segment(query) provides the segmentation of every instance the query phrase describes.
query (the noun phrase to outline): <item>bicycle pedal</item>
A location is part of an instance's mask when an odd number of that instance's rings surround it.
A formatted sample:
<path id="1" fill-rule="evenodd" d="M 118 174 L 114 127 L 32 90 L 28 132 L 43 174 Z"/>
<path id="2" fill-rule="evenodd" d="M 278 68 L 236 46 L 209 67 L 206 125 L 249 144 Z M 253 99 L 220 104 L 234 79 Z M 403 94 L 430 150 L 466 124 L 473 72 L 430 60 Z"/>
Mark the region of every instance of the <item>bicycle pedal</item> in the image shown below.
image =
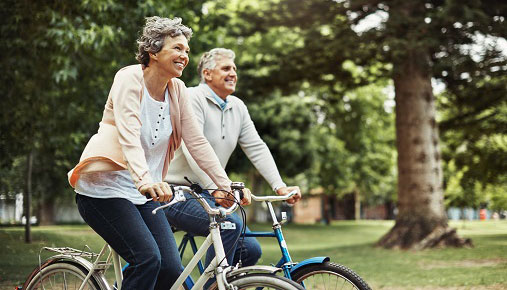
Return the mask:
<path id="1" fill-rule="evenodd" d="M 220 223 L 220 228 L 223 229 L 236 229 L 236 224 L 234 223 L 232 223 L 228 221 Z"/>

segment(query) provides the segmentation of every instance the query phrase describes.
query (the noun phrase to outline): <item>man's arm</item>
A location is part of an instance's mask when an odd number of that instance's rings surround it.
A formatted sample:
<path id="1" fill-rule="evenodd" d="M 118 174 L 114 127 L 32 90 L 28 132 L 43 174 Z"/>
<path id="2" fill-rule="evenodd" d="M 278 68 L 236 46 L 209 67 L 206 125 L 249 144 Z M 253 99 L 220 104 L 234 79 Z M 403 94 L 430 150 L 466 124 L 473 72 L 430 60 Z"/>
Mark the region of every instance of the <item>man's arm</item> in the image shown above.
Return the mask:
<path id="1" fill-rule="evenodd" d="M 293 204 L 301 199 L 301 192 L 299 186 L 291 186 L 289 187 L 283 182 L 273 157 L 269 149 L 265 143 L 260 137 L 245 105 L 241 102 L 241 107 L 243 111 L 242 126 L 239 141 L 241 147 L 247 156 L 257 169 L 270 185 L 275 192 L 279 195 L 287 195 L 293 191 L 296 191 L 296 195 L 286 201 L 290 204 Z"/>
<path id="2" fill-rule="evenodd" d="M 242 149 L 255 167 L 271 186 L 273 190 L 287 186 L 283 182 L 271 153 L 265 142 L 261 139 L 249 114 L 247 107 L 241 102 L 238 107 L 241 109 L 242 117 L 241 130 L 239 138 L 239 143 Z"/>

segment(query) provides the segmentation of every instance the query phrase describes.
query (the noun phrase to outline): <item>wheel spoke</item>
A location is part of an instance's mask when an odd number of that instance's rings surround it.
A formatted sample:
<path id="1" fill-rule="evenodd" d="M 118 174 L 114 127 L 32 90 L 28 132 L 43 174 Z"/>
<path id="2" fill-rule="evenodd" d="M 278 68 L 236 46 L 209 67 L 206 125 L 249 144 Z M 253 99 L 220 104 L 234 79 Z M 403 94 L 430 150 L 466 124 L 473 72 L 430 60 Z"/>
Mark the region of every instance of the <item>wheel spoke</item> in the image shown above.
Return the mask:
<path id="1" fill-rule="evenodd" d="M 63 282 L 64 286 L 63 284 L 65 290 L 69 289 L 68 288 L 67 285 L 66 274 L 64 271 L 63 276 Z"/>

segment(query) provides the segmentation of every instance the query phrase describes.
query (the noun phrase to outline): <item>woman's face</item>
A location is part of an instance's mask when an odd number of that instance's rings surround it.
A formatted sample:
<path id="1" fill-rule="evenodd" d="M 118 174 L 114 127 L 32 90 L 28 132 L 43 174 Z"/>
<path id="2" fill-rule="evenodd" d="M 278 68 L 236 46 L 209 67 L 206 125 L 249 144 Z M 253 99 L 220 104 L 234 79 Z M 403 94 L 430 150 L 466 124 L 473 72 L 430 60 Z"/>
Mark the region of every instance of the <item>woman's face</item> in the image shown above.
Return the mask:
<path id="1" fill-rule="evenodd" d="M 157 62 L 160 69 L 164 70 L 170 77 L 180 77 L 184 69 L 187 65 L 189 61 L 189 50 L 188 41 L 184 35 L 173 37 L 167 37 L 164 44 L 163 48 L 159 52 L 152 56 L 153 60 Z"/>

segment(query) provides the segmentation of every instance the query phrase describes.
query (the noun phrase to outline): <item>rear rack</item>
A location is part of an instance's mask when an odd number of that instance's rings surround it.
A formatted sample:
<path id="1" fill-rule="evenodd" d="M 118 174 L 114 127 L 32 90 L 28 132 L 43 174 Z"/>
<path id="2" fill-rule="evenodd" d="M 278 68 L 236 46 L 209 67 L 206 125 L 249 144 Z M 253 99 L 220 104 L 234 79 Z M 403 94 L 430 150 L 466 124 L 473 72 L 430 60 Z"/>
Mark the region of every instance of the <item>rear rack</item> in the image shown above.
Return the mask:
<path id="1" fill-rule="evenodd" d="M 74 256 L 84 257 L 93 259 L 94 257 L 98 256 L 98 254 L 91 252 L 89 252 L 68 247 L 45 247 L 42 249 L 49 251 L 54 252 L 65 255 Z"/>
<path id="2" fill-rule="evenodd" d="M 106 248 L 103 248 L 100 254 L 95 253 L 76 249 L 68 247 L 44 247 L 41 249 L 57 253 L 74 259 L 78 257 L 83 258 L 87 258 L 92 263 L 95 270 L 104 271 L 112 265 L 112 263 L 110 263 L 111 253 L 107 256 L 106 260 L 101 261 L 97 260 L 102 257 Z M 88 246 L 85 247 L 88 248 Z"/>

